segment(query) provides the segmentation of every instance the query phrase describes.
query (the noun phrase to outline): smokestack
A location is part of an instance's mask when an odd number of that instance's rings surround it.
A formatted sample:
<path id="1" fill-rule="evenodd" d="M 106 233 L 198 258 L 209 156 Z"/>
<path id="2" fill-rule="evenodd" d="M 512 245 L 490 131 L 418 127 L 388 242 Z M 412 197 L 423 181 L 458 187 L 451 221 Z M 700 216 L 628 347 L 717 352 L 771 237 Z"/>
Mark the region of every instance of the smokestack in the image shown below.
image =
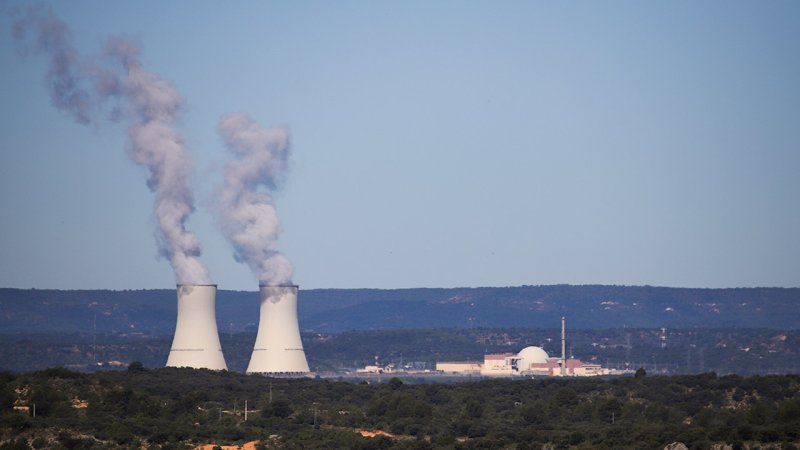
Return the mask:
<path id="1" fill-rule="evenodd" d="M 565 333 L 565 317 L 562 316 L 561 320 L 562 324 L 561 343 L 561 357 L 562 361 L 561 370 L 561 376 L 566 375 L 566 368 L 567 362 L 566 358 Z"/>
<path id="2" fill-rule="evenodd" d="M 309 373 L 309 369 L 300 336 L 297 314 L 297 295 L 299 286 L 294 285 L 276 286 L 260 285 L 260 296 L 261 300 L 259 326 L 255 344 L 246 373 L 285 374 Z"/>
<path id="3" fill-rule="evenodd" d="M 215 298 L 217 289 L 217 285 L 177 285 L 178 310 L 175 334 L 166 367 L 180 367 L 203 368 L 214 370 L 228 370 L 226 365 L 219 338 L 215 313 Z"/>

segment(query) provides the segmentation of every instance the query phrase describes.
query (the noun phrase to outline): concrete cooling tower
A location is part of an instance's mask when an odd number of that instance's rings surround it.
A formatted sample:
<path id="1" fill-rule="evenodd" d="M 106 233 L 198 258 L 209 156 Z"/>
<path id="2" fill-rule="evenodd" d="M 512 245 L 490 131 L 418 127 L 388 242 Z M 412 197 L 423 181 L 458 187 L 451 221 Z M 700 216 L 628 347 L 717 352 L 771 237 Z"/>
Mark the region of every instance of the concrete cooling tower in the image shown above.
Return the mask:
<path id="1" fill-rule="evenodd" d="M 177 285 L 177 291 L 178 309 L 177 320 L 174 338 L 167 362 L 166 367 L 180 367 L 203 368 L 214 370 L 223 370 L 227 369 L 218 334 L 215 312 L 216 285 Z"/>
<path id="2" fill-rule="evenodd" d="M 297 314 L 297 300 L 298 286 L 260 286 L 260 314 L 259 325 L 255 344 L 246 373 L 283 374 L 291 374 L 308 373 L 309 369 L 300 336 Z"/>

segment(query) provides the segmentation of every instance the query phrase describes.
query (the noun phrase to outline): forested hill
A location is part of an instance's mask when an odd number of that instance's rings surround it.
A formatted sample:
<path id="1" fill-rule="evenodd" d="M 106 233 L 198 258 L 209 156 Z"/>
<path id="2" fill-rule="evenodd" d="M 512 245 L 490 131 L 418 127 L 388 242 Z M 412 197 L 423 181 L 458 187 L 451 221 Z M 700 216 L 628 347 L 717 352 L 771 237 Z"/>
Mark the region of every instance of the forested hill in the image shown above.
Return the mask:
<path id="1" fill-rule="evenodd" d="M 702 289 L 587 285 L 583 286 L 557 285 L 545 286 L 379 290 L 375 289 L 335 289 L 301 290 L 299 300 L 300 325 L 303 330 L 327 333 L 347 330 L 372 329 L 458 327 L 499 327 L 554 328 L 560 326 L 560 316 L 567 316 L 570 327 L 586 329 L 628 327 L 648 328 L 737 327 L 795 329 L 800 326 L 800 288 L 766 288 Z M 98 331 L 122 331 L 169 334 L 175 329 L 176 295 L 175 290 L 29 290 L 2 288 L 0 292 L 0 332 Z M 253 330 L 257 326 L 259 301 L 257 292 L 222 291 L 217 294 L 217 317 L 221 333 Z"/>

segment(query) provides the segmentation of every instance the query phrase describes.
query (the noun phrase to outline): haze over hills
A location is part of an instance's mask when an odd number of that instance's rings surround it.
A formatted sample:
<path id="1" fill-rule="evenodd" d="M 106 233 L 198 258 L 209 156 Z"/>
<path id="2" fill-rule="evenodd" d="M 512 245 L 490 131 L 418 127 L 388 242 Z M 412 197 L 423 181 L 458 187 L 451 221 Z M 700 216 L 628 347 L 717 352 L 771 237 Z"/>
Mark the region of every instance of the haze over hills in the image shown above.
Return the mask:
<path id="1" fill-rule="evenodd" d="M 568 317 L 570 327 L 588 329 L 627 327 L 649 328 L 734 327 L 796 329 L 800 323 L 800 288 L 758 288 L 702 289 L 653 287 L 648 286 L 557 285 L 541 286 L 462 288 L 376 289 L 327 289 L 301 290 L 299 300 L 300 327 L 305 331 L 332 333 L 350 330 L 453 327 L 505 327 L 552 328 L 557 326 L 562 315 Z M 175 290 L 50 290 L 1 288 L 0 293 L 0 332 L 9 333 L 82 331 L 121 332 L 126 331 L 168 335 L 174 331 L 176 310 Z M 254 292 L 219 290 L 217 297 L 217 317 L 221 333 L 256 330 L 258 315 L 258 293 Z"/>

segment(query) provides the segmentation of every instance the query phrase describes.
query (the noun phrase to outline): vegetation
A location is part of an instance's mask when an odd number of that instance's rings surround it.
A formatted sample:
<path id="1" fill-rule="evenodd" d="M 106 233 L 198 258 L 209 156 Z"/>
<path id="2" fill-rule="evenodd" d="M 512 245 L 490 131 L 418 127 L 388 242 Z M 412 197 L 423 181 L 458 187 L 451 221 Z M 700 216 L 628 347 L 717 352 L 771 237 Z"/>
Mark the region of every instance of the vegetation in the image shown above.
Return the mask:
<path id="1" fill-rule="evenodd" d="M 449 384 L 417 384 L 395 378 L 376 385 L 309 379 L 278 379 L 190 369 L 147 369 L 140 364 L 132 364 L 127 371 L 81 374 L 60 368 L 25 374 L 0 373 L 0 449 L 185 448 L 202 443 L 232 444 L 259 439 L 261 448 L 387 448 L 410 449 L 447 448 L 507 448 L 511 449 L 570 448 L 659 448 L 678 440 L 693 448 L 707 448 L 716 443 L 726 443 L 736 448 L 757 448 L 761 444 L 780 445 L 782 449 L 795 448 L 800 438 L 800 376 L 720 377 L 713 373 L 665 377 L 639 371 L 635 377 L 611 379 L 578 379 L 490 380 Z M 355 430 L 381 430 L 392 436 L 362 437 Z M 36 415 L 12 410 L 14 405 L 36 407 Z"/>
<path id="2" fill-rule="evenodd" d="M 800 368 L 800 330 L 740 329 L 678 329 L 665 331 L 666 346 L 662 348 L 661 329 L 618 328 L 598 330 L 568 330 L 568 353 L 584 361 L 619 368 L 645 367 L 650 374 L 687 374 L 714 371 L 721 374 L 735 373 L 741 375 L 787 373 L 797 373 Z M 376 355 L 381 364 L 409 365 L 419 369 L 434 368 L 436 361 L 453 360 L 481 360 L 485 353 L 517 352 L 528 345 L 542 346 L 552 355 L 560 354 L 560 330 L 554 329 L 449 329 L 352 331 L 333 335 L 304 333 L 302 337 L 311 368 L 315 371 L 328 371 L 374 364 Z M 29 335 L 0 335 L 0 370 L 27 372 L 55 366 L 62 366 L 84 371 L 113 369 L 112 363 L 117 360 L 122 368 L 131 361 L 139 360 L 147 367 L 164 367 L 173 336 L 146 336 L 126 334 L 57 333 Z M 255 339 L 255 333 L 222 333 L 221 340 L 229 370 L 242 373 L 247 366 Z"/>
<path id="3" fill-rule="evenodd" d="M 594 329 L 628 327 L 641 328 L 658 328 L 723 327 L 789 329 L 800 323 L 800 310 L 796 306 L 800 296 L 800 288 L 687 289 L 644 286 L 558 285 L 480 288 L 422 289 L 325 289 L 300 291 L 298 310 L 302 330 L 320 333 L 339 333 L 352 330 L 413 328 L 474 327 L 497 328 L 550 328 L 559 326 L 561 316 L 566 316 L 571 329 Z M 96 329 L 100 332 L 169 334 L 174 330 L 176 310 L 175 290 L 29 290 L 0 288 L 0 329 L 3 333 L 18 332 L 84 332 Z M 256 330 L 259 304 L 258 293 L 220 290 L 217 295 L 217 317 L 223 334 Z"/>

